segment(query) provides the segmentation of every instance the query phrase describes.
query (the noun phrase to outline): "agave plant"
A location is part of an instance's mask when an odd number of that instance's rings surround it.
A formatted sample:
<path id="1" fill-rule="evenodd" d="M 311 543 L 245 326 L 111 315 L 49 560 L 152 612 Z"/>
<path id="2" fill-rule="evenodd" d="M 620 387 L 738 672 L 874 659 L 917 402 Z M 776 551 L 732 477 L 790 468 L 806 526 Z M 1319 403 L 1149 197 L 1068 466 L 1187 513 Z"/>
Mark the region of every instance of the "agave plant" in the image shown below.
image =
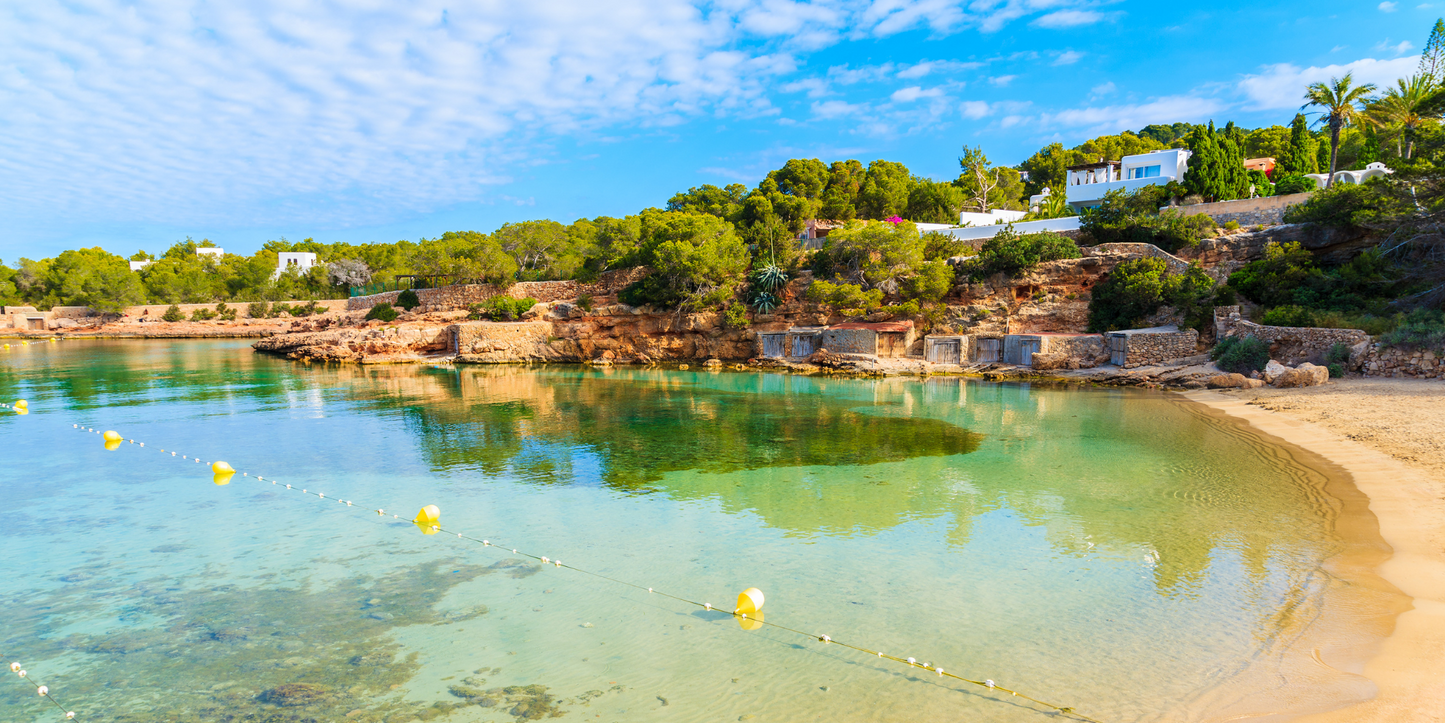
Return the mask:
<path id="1" fill-rule="evenodd" d="M 761 313 L 769 313 L 778 306 L 778 300 L 773 294 L 767 291 L 759 291 L 753 300 L 753 306 Z"/>
<path id="2" fill-rule="evenodd" d="M 775 264 L 770 264 L 757 270 L 755 274 L 755 285 L 764 290 L 770 292 L 774 291 L 786 284 L 788 280 L 788 275 L 786 271 Z"/>

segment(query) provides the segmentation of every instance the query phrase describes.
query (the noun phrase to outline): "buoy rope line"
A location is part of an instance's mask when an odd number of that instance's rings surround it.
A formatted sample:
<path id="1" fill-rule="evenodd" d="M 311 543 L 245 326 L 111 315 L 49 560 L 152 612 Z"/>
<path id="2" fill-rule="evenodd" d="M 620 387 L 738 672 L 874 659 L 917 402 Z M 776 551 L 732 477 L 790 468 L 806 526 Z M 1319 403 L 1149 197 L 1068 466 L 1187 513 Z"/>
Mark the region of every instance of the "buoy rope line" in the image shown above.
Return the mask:
<path id="1" fill-rule="evenodd" d="M 1055 705 L 997 684 L 992 679 L 977 680 L 946 671 L 943 667 L 920 661 L 915 657 L 904 657 L 837 640 L 828 635 L 808 632 L 765 620 L 761 612 L 750 613 L 741 607 L 743 600 L 752 589 L 739 597 L 740 607 L 730 613 L 748 629 L 766 626 L 812 639 L 825 645 L 835 645 L 881 659 L 932 672 L 940 677 L 960 681 L 1025 700 L 1047 709 L 1049 713 L 1058 713 L 1091 723 L 1099 722 L 1078 712 L 1072 707 Z M 443 534 L 486 547 L 495 548 L 557 568 L 568 570 L 710 611 L 729 613 L 726 609 L 568 564 L 552 558 L 527 552 L 487 538 L 478 538 L 462 532 L 441 527 L 439 523 L 439 510 L 433 505 L 427 505 L 413 522 L 426 534 Z M 305 488 L 233 469 L 228 463 L 217 461 L 211 467 L 217 484 L 226 484 L 236 475 L 293 491 L 322 500 L 334 501 L 349 508 L 368 509 L 383 517 L 388 515 L 397 520 L 406 519 L 381 507 L 375 507 Z M 152 450 L 178 460 L 202 464 L 203 460 L 172 450 L 166 450 L 125 438 L 113 431 L 105 432 L 73 423 L 73 429 L 103 436 L 109 448 L 114 449 L 122 442 Z M 759 591 L 757 607 L 761 607 L 761 595 Z"/>
<path id="2" fill-rule="evenodd" d="M 49 687 L 32 677 L 26 669 L 18 662 L 11 662 L 8 669 L 20 679 L 29 682 L 34 686 L 38 695 L 53 704 L 67 720 L 76 719 L 76 714 L 58 701 L 50 692 Z M 11 656 L 0 654 L 0 658 L 7 658 Z"/>

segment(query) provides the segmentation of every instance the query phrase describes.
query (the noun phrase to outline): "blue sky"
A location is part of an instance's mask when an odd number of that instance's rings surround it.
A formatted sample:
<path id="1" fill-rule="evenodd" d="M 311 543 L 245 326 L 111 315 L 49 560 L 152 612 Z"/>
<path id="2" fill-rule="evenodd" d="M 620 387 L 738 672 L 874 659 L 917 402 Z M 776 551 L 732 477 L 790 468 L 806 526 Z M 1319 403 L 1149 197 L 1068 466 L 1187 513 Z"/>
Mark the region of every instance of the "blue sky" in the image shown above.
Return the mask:
<path id="1" fill-rule="evenodd" d="M 213 3 L 179 0 L 37 0 L 0 6 L 0 252 L 6 262 L 94 244 L 127 256 L 138 248 L 156 252 L 189 235 L 246 254 L 273 238 L 361 242 L 437 236 L 448 229 L 489 231 L 510 220 L 626 215 L 700 184 L 753 183 L 790 157 L 902 161 L 918 175 L 952 179 L 961 145 L 981 145 L 996 164 L 1015 164 L 1049 141 L 1074 145 L 1090 137 L 1159 122 L 1231 120 L 1249 127 L 1289 122 L 1306 83 L 1347 72 L 1380 84 L 1409 73 L 1444 2 L 1218 2 L 1206 4 L 1077 0 L 718 0 L 549 0 L 542 2 L 427 0 L 233 0 Z"/>

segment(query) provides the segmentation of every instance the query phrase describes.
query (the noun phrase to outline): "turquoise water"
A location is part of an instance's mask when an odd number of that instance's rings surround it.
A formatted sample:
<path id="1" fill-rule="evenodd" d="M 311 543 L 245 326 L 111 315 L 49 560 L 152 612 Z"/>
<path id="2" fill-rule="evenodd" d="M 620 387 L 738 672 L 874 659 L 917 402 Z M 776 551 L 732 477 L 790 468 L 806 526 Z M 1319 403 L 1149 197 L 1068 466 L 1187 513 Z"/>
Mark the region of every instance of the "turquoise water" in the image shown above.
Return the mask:
<path id="1" fill-rule="evenodd" d="M 1300 665 L 1321 635 L 1337 646 L 1351 634 L 1323 610 L 1375 616 L 1380 601 L 1352 597 L 1332 562 L 1379 541 L 1342 539 L 1341 519 L 1371 520 L 1328 467 L 1297 450 L 1273 444 L 1171 394 L 934 379 L 849 380 L 743 373 L 561 367 L 311 366 L 254 354 L 244 342 L 76 341 L 15 348 L 0 359 L 0 399 L 28 398 L 31 414 L 0 416 L 0 651 L 47 684 L 84 721 L 514 721 L 556 716 L 575 721 L 1031 721 L 1050 717 L 1020 700 L 772 628 L 746 632 L 730 617 L 394 521 L 436 503 L 444 526 L 606 575 L 730 609 L 742 588 L 761 587 L 768 621 L 984 678 L 1104 721 L 1197 720 L 1369 697 L 1373 688 L 1359 677 Z M 0 688 L 0 721 L 56 721 L 59 713 L 12 676 Z M 217 487 L 204 466 L 161 454 L 160 447 L 256 474 Z M 73 423 L 147 442 L 109 451 Z M 326 495 L 325 501 L 268 484 L 271 478 Z"/>

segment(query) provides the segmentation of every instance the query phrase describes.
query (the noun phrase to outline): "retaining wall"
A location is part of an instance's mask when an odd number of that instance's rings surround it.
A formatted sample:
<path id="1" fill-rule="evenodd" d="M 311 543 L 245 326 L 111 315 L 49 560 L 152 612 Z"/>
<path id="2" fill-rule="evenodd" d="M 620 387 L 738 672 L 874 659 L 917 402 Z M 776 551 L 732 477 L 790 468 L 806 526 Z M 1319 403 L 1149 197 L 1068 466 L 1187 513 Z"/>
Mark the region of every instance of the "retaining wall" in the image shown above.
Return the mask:
<path id="1" fill-rule="evenodd" d="M 1271 225 L 1282 223 L 1285 210 L 1289 207 L 1303 202 L 1311 196 L 1310 192 L 1295 194 L 1199 204 L 1175 207 L 1189 215 L 1204 213 L 1222 225 L 1234 220 L 1242 226 Z"/>
<path id="2" fill-rule="evenodd" d="M 596 282 L 584 283 L 572 280 L 533 282 L 519 282 L 505 289 L 489 284 L 460 284 L 431 289 L 417 289 L 416 294 L 426 310 L 443 310 L 464 308 L 471 304 L 480 303 L 497 296 L 507 296 L 513 298 L 533 298 L 542 303 L 569 300 L 585 295 L 596 297 L 612 297 L 624 288 L 647 275 L 650 271 L 645 266 L 602 273 Z M 366 310 L 378 303 L 395 303 L 401 291 L 390 291 L 372 295 L 354 297 L 348 300 L 346 308 L 350 310 Z"/>
<path id="3" fill-rule="evenodd" d="M 1378 344 L 1373 344 L 1358 361 L 1352 360 L 1352 368 L 1366 376 L 1385 377 L 1445 378 L 1445 350 L 1407 350 L 1382 347 Z"/>
<path id="4" fill-rule="evenodd" d="M 1264 326 L 1242 319 L 1237 306 L 1215 308 L 1216 339 L 1221 340 L 1229 336 L 1253 336 L 1269 343 L 1271 357 L 1289 366 L 1295 366 L 1306 361 L 1318 364 L 1324 364 L 1326 354 L 1336 343 L 1352 347 L 1368 343 L 1371 339 L 1363 330 L 1299 327 Z"/>
<path id="5" fill-rule="evenodd" d="M 1191 356 L 1197 353 L 1198 332 L 1192 328 L 1181 331 L 1133 333 L 1127 335 L 1127 348 L 1124 367 L 1128 368 L 1160 364 L 1164 362 Z"/>

